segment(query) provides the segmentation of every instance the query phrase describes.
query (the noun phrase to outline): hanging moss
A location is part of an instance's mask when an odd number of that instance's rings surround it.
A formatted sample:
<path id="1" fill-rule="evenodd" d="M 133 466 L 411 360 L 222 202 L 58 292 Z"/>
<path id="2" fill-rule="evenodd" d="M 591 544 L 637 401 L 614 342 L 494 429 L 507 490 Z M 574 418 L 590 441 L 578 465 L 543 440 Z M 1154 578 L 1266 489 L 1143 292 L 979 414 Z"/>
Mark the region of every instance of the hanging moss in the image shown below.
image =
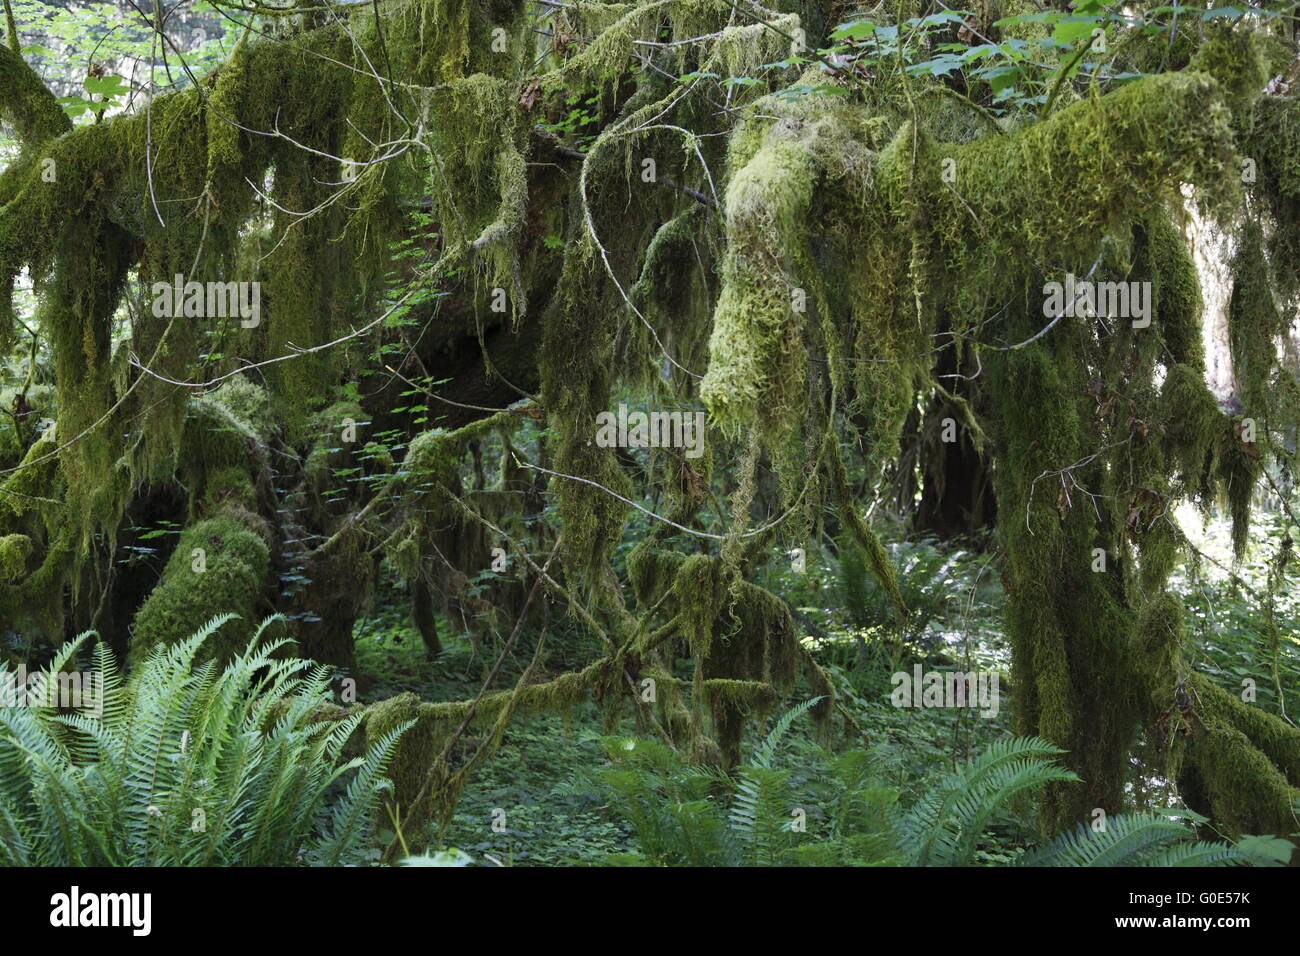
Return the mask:
<path id="1" fill-rule="evenodd" d="M 1214 821 L 1232 833 L 1291 833 L 1296 823 L 1295 803 L 1300 797 L 1300 750 L 1293 728 L 1273 716 L 1253 708 L 1201 677 L 1193 678 L 1195 716 L 1187 753 L 1204 783 Z"/>
<path id="2" fill-rule="evenodd" d="M 1186 243 L 1171 217 L 1158 215 L 1151 218 L 1143 227 L 1144 253 L 1147 259 L 1153 287 L 1153 321 L 1169 353 L 1169 361 L 1203 371 L 1205 362 L 1201 327 L 1202 305 L 1199 275 Z"/>
<path id="3" fill-rule="evenodd" d="M 1271 76 L 1266 56 L 1266 38 L 1249 31 L 1237 30 L 1225 25 L 1210 24 L 1188 66 L 1189 70 L 1207 74 L 1219 82 L 1224 100 L 1242 129 L 1249 129 L 1251 118 L 1251 108 Z"/>
<path id="4" fill-rule="evenodd" d="M 1288 323 L 1281 315 L 1274 301 L 1260 229 L 1256 226 L 1246 226 L 1233 265 L 1234 281 L 1228 316 L 1228 329 L 1236 393 L 1247 415 L 1260 420 L 1267 420 L 1269 390 L 1277 354 L 1276 340 L 1287 334 Z"/>
<path id="5" fill-rule="evenodd" d="M 788 430 L 803 410 L 802 379 L 808 361 L 792 304 L 795 287 L 809 288 L 810 257 L 806 248 L 806 228 L 816 172 L 809 147 L 793 139 L 778 138 L 758 151 L 730 180 L 726 196 L 728 252 L 723 265 L 723 284 L 714 317 L 709 366 L 701 393 L 715 419 L 725 427 L 736 428 L 757 424 L 759 408 L 763 409 L 763 422 L 779 422 Z"/>
<path id="6" fill-rule="evenodd" d="M 428 103 L 440 157 L 432 181 L 435 210 L 442 224 L 444 243 L 452 254 L 445 264 L 449 270 L 459 265 L 467 247 L 472 250 L 473 260 L 486 279 L 485 287 L 507 289 L 511 315 L 518 316 L 526 312 L 526 295 L 521 282 L 515 242 L 523 222 L 528 196 L 525 156 L 529 137 L 516 127 L 515 85 L 503 78 L 476 73 L 431 94 Z"/>
<path id="7" fill-rule="evenodd" d="M 641 322 L 631 324 L 624 334 L 631 340 L 622 361 L 632 385 L 653 389 L 664 374 L 663 359 L 655 339 L 687 369 L 705 367 L 709 328 L 704 320 L 709 315 L 716 292 L 713 272 L 717 216 L 706 206 L 696 204 L 661 225 L 647 247 L 638 280 L 628 291 L 633 304 L 641 311 L 656 334 L 652 337 Z M 686 387 L 688 378 L 676 367 L 670 368 L 675 388 Z"/>
<path id="8" fill-rule="evenodd" d="M 1162 387 L 1161 402 L 1166 417 L 1163 422 L 1166 456 L 1176 467 L 1175 476 L 1188 491 L 1201 497 L 1203 504 L 1210 505 L 1215 458 L 1222 450 L 1222 443 L 1227 433 L 1228 424 L 1204 381 L 1203 373 L 1194 365 L 1177 364 L 1170 367 Z"/>
<path id="9" fill-rule="evenodd" d="M 6 91 L 0 99 L 0 119 L 12 126 L 22 147 L 28 169 L 23 171 L 34 179 L 40 152 L 49 141 L 68 131 L 72 124 L 60 105 L 19 53 L 6 46 L 0 52 L 0 87 Z M 19 270 L 14 259 L 18 251 L 15 246 L 5 250 L 7 235 L 0 233 L 0 276 L 0 348 L 7 353 L 14 345 L 14 319 L 12 293 L 12 283 Z M 7 185 L 0 188 L 0 206 L 8 204 L 17 188 Z M 34 189 L 30 183 L 27 188 L 29 196 Z"/>
<path id="10" fill-rule="evenodd" d="M 1205 201 L 1225 203 L 1234 198 L 1237 185 L 1228 110 L 1221 104 L 1219 84 L 1202 73 L 1162 74 L 1099 97 L 1079 101 L 1012 136 L 986 138 L 968 146 L 942 147 L 939 154 L 955 160 L 954 190 L 935 189 L 934 200 L 942 205 L 935 215 L 950 241 L 956 240 L 962 249 L 949 267 L 968 268 L 976 252 L 985 266 L 1008 254 L 1026 262 L 1078 262 L 1082 268 L 1094 257 L 1100 236 L 1143 211 L 1177 200 L 1178 183 L 1196 183 Z"/>
<path id="11" fill-rule="evenodd" d="M 1134 625 L 1121 604 L 1126 551 L 1123 523 L 1099 522 L 1081 487 L 1066 496 L 1058 480 L 1035 480 L 1037 476 L 1080 460 L 1100 441 L 1085 430 L 1090 423 L 1083 415 L 1083 374 L 1072 348 L 1063 338 L 1058 348 L 1005 353 L 993 366 L 991 383 L 1003 409 L 997 428 L 1001 460 L 1015 465 L 998 469 L 995 482 L 999 513 L 1014 516 L 998 528 L 1006 554 L 1004 577 L 1008 587 L 1008 630 L 1013 644 L 1012 703 L 1019 733 L 1037 733 L 1069 750 L 1087 787 L 1058 787 L 1048 791 L 1044 814 L 1048 830 L 1073 823 L 1094 806 L 1111 810 L 1123 804 L 1124 755 L 1137 729 L 1137 695 L 1116 694 L 1114 683 L 1132 667 L 1128 645 Z M 1084 471 L 1079 484 L 1096 495 L 1109 487 L 1101 467 Z M 1109 555 L 1107 573 L 1093 572 L 1094 548 L 1100 546 Z M 1005 401 L 1010 395 L 1034 394 L 1035 403 Z"/>
<path id="12" fill-rule="evenodd" d="M 567 288 L 555 313 L 548 316 L 539 363 L 542 380 L 542 399 L 554 437 L 552 448 L 556 471 L 590 481 L 626 499 L 632 494 L 631 481 L 618 465 L 613 451 L 594 444 L 597 413 L 606 410 L 610 389 L 610 371 L 606 359 L 612 347 L 612 327 L 595 305 L 592 275 L 599 266 L 591 259 L 567 258 L 562 282 Z M 565 571 L 599 591 L 607 587 L 606 561 L 622 531 L 628 507 L 620 500 L 574 480 L 557 479 L 558 509 L 564 537 Z"/>
<path id="13" fill-rule="evenodd" d="M 722 755 L 724 766 L 732 766 L 739 762 L 740 746 L 744 727 L 747 721 L 765 714 L 777 697 L 775 689 L 769 684 L 761 682 L 717 678 L 704 681 L 699 689 L 711 710 L 717 743 Z"/>
<path id="14" fill-rule="evenodd" d="M 664 12 L 669 6 L 668 0 L 654 0 L 645 4 L 614 4 L 604 15 L 604 19 L 616 12 L 617 18 L 605 23 L 599 23 L 599 34 L 580 52 L 566 60 L 560 69 L 547 73 L 545 81 L 551 88 L 585 90 L 617 79 L 628 69 L 636 40 L 653 40 L 658 32 Z M 577 11 L 577 20 L 595 13 L 596 4 L 582 4 Z"/>
<path id="15" fill-rule="evenodd" d="M 681 562 L 674 579 L 673 588 L 678 604 L 678 614 L 689 642 L 692 654 L 704 662 L 710 657 L 716 623 L 722 611 L 723 602 L 727 594 L 727 582 L 722 574 L 719 562 L 711 555 L 699 554 L 687 557 Z M 749 635 L 748 641 L 757 646 L 763 635 Z M 763 651 L 759 648 L 760 660 Z"/>
<path id="16" fill-rule="evenodd" d="M 647 607 L 672 586 L 673 578 L 684 557 L 681 553 L 665 550 L 652 539 L 647 538 L 638 543 L 628 555 L 627 562 L 629 583 L 638 601 Z"/>
<path id="17" fill-rule="evenodd" d="M 1244 412 L 1226 439 L 1219 460 L 1219 469 L 1233 523 L 1234 546 L 1238 556 L 1243 554 L 1248 535 L 1251 497 L 1263 466 L 1264 454 L 1268 446 L 1274 368 L 1277 363 L 1277 341 L 1287 333 L 1288 321 L 1282 317 L 1274 301 L 1260 231 L 1257 226 L 1247 224 L 1241 238 L 1233 269 L 1234 283 L 1228 311 L 1228 332 L 1236 395 Z M 1245 441 L 1253 427 L 1254 441 Z"/>
<path id="18" fill-rule="evenodd" d="M 1292 300 L 1300 289 L 1300 151 L 1300 99 L 1290 96 L 1262 96 L 1254 106 L 1255 123 L 1242 143 L 1242 153 L 1257 181 L 1248 189 L 1252 197 L 1257 199 L 1271 221 L 1272 228 L 1267 240 L 1267 247 L 1282 300 Z"/>
<path id="19" fill-rule="evenodd" d="M 399 3 L 398 19 L 414 10 L 428 36 L 417 46 L 396 35 L 388 45 L 375 29 L 373 11 L 351 10 L 349 32 L 336 21 L 301 34 L 293 47 L 240 40 L 228 61 L 194 87 L 155 98 L 146 112 L 76 131 L 50 148 L 59 176 L 46 184 L 37 163 L 24 161 L 3 173 L 6 213 L 0 233 L 0 277 L 11 278 L 25 265 L 41 277 L 53 261 L 53 245 L 68 242 L 62 223 L 89 206 L 97 216 L 106 208 L 111 225 L 94 219 L 74 229 L 89 242 L 101 241 L 119 260 L 81 248 L 56 269 L 57 284 L 100 290 L 103 302 L 50 300 L 48 325 L 64 365 L 59 374 L 67 433 L 90 430 L 68 457 L 69 495 L 86 533 L 108 521 L 138 469 L 151 478 L 163 474 L 179 443 L 184 395 L 151 378 L 135 386 L 145 439 L 124 467 L 123 482 L 92 484 L 78 476 L 113 470 L 108 444 L 99 433 L 115 427 L 101 418 L 111 398 L 106 350 L 109 310 L 121 296 L 121 256 L 141 255 L 141 278 L 227 279 L 248 260 L 240 250 L 256 197 L 245 181 L 262 182 L 273 169 L 272 196 L 280 210 L 308 210 L 332 197 L 341 175 L 322 154 L 343 154 L 344 130 L 349 144 L 384 141 L 388 105 L 365 65 L 380 59 L 400 72 L 404 65 L 458 76 L 471 46 L 486 52 L 495 23 L 514 33 L 521 18 L 521 4 L 477 4 Z M 395 221 L 392 194 L 399 164 L 366 167 L 350 190 L 360 197 L 355 207 L 329 202 L 307 219 L 277 211 L 277 238 L 262 274 L 238 274 L 238 281 L 264 281 L 266 321 L 250 331 L 214 330 L 219 341 L 253 357 L 319 344 L 332 335 L 375 290 Z M 153 322 L 145 311 L 134 344 L 157 372 L 182 379 L 198 348 L 194 322 Z M 313 382 L 328 376 L 333 355 L 313 352 L 267 371 L 284 393 L 302 400 Z M 520 207 L 523 161 L 513 143 L 500 163 L 510 208 Z M 170 214 L 179 198 L 200 197 L 197 214 L 186 218 Z M 498 274 L 513 271 L 502 243 L 494 243 Z M 482 28 L 475 43 L 456 33 L 471 22 Z M 507 70 L 514 59 L 492 55 L 481 61 Z M 295 144 L 251 132 L 283 130 Z M 96 374 L 79 382 L 81 361 L 87 361 Z M 137 246 L 113 231 L 122 228 L 144 242 Z M 51 112 L 66 130 L 67 120 L 49 97 Z M 284 408 L 292 415 L 303 403 L 295 401 Z M 297 142 L 320 152 L 308 155 Z"/>
<path id="20" fill-rule="evenodd" d="M 840 506 L 840 513 L 854 542 L 859 549 L 873 575 L 885 590 L 900 615 L 905 618 L 908 612 L 901 593 L 893 565 L 881 541 L 861 517 L 848 485 L 847 475 L 838 448 L 833 448 L 830 455 L 830 468 L 833 488 Z"/>

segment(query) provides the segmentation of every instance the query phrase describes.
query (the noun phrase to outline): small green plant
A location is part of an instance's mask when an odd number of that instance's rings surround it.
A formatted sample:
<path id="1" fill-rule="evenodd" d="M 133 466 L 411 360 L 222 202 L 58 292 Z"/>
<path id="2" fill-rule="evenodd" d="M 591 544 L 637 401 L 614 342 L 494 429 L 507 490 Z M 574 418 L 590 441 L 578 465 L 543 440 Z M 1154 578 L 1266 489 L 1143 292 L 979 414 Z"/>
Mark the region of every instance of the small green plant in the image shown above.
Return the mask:
<path id="1" fill-rule="evenodd" d="M 97 713 L 60 713 L 53 707 L 0 707 L 0 864 L 13 866 L 284 865 L 299 863 L 334 865 L 365 862 L 373 853 L 369 846 L 379 794 L 390 786 L 383 772 L 407 723 L 374 742 L 365 756 L 346 760 L 342 754 L 361 717 L 320 720 L 329 699 L 327 668 L 276 654 L 288 641 L 261 642 L 270 618 L 246 650 L 220 671 L 213 660 L 194 666 L 200 647 L 231 615 L 219 616 L 186 640 L 156 649 L 126 681 L 103 641 L 95 647 L 91 685 L 103 680 Z M 59 674 L 92 635 L 88 632 L 61 649 L 44 673 Z"/>

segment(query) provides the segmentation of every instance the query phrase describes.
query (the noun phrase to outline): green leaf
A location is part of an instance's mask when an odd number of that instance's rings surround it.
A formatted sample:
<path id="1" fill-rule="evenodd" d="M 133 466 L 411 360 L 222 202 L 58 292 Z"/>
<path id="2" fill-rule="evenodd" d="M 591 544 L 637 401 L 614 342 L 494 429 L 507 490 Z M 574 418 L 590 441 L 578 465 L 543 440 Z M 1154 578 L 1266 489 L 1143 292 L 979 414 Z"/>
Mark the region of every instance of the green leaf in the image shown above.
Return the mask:
<path id="1" fill-rule="evenodd" d="M 130 87 L 122 77 L 115 75 L 104 77 L 87 77 L 82 84 L 89 93 L 110 98 L 114 98 L 130 91 Z"/>
<path id="2" fill-rule="evenodd" d="M 1019 66 L 1012 64 L 996 66 L 980 75 L 987 82 L 995 93 L 1001 94 L 1015 87 L 1023 77 L 1023 71 Z"/>
<path id="3" fill-rule="evenodd" d="M 1090 36 L 1097 27 L 1102 18 L 1099 17 L 1070 17 L 1058 23 L 1053 32 L 1053 41 L 1062 46 L 1072 46 L 1079 40 Z"/>
<path id="4" fill-rule="evenodd" d="M 962 23 L 965 17 L 970 15 L 969 11 L 944 11 L 939 13 L 931 14 L 919 20 L 911 19 L 906 22 L 909 27 L 923 29 L 946 25 L 952 23 Z"/>
<path id="5" fill-rule="evenodd" d="M 1044 11 L 1038 13 L 1026 15 L 1020 15 L 1002 18 L 994 22 L 992 26 L 1001 28 L 1007 26 L 1031 23 L 1056 23 L 1067 15 L 1058 11 Z"/>
<path id="6" fill-rule="evenodd" d="M 938 77 L 946 76 L 959 69 L 963 64 L 963 57 L 953 54 L 942 54 L 926 61 L 908 66 L 908 73 L 912 75 L 930 75 Z"/>
<path id="7" fill-rule="evenodd" d="M 837 27 L 830 35 L 832 40 L 854 40 L 863 39 L 871 36 L 877 31 L 878 27 L 874 22 L 867 20 L 858 20 Z"/>
<path id="8" fill-rule="evenodd" d="M 1288 865 L 1296 845 L 1287 839 L 1267 835 L 1243 835 L 1236 843 L 1237 848 L 1258 861 L 1263 865 Z"/>
<path id="9" fill-rule="evenodd" d="M 1159 815 L 1190 820 L 1197 824 L 1204 824 L 1209 822 L 1209 818 L 1202 815 L 1195 811 L 1188 808 L 1163 808 L 1156 811 Z"/>

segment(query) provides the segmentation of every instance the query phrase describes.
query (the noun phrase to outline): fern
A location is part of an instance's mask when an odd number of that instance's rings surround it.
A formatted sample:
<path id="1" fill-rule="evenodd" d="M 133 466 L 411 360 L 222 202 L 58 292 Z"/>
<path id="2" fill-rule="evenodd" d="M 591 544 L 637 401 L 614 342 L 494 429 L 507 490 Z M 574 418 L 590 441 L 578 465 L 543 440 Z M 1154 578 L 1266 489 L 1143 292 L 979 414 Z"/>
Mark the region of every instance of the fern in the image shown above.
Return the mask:
<path id="1" fill-rule="evenodd" d="M 958 773 L 950 775 L 929 791 L 902 820 L 901 827 L 903 842 L 914 849 L 913 865 L 967 865 L 991 815 L 1020 794 L 1034 791 L 1048 782 L 1078 781 L 1072 772 L 1042 761 L 1065 752 L 1038 737 L 1014 737 L 996 741 Z"/>
<path id="2" fill-rule="evenodd" d="M 286 865 L 307 859 L 336 864 L 365 861 L 365 842 L 373 834 L 375 804 L 388 784 L 382 773 L 405 726 L 394 729 L 361 758 L 345 762 L 342 751 L 359 724 L 358 714 L 336 722 L 317 720 L 321 706 L 329 701 L 326 669 L 276 654 L 286 641 L 264 643 L 265 623 L 247 650 L 220 671 L 212 661 L 195 665 L 201 646 L 230 616 L 215 618 L 191 637 L 157 650 L 124 681 L 110 651 L 101 642 L 93 653 L 93 667 L 104 688 L 101 712 L 60 714 L 50 706 L 0 709 L 0 864 L 15 866 Z M 64 645 L 45 673 L 54 674 L 66 667 L 91 634 Z M 349 778 L 341 798 L 332 796 L 341 778 Z"/>
<path id="3" fill-rule="evenodd" d="M 851 537 L 845 535 L 837 542 L 839 599 L 854 624 L 862 628 L 905 626 L 908 640 L 920 638 L 948 601 L 951 589 L 946 586 L 964 552 L 947 553 L 935 546 L 933 539 L 900 542 L 890 546 L 900 593 L 909 612 L 907 622 L 900 622 L 893 600 L 869 570 L 865 555 Z"/>
<path id="4" fill-rule="evenodd" d="M 612 855 L 606 862 L 619 865 L 766 866 L 788 863 L 797 844 L 791 825 L 794 800 L 790 784 L 790 772 L 772 766 L 781 743 L 797 719 L 805 714 L 823 698 L 817 697 L 797 705 L 779 718 L 751 761 L 729 775 L 706 768 L 686 767 L 671 749 L 657 742 L 609 737 L 605 743 L 613 765 L 595 775 L 600 784 L 615 795 L 614 805 L 632 831 L 641 853 Z M 730 800 L 725 810 L 709 793 L 722 788 L 730 790 Z"/>
<path id="5" fill-rule="evenodd" d="M 612 801 L 632 830 L 641 853 L 612 855 L 609 865 L 765 866 L 790 864 L 818 866 L 865 865 L 969 866 L 994 816 L 1019 796 L 1030 794 L 1049 783 L 1074 781 L 1078 778 L 1052 761 L 1064 751 L 1037 737 L 999 739 L 957 772 L 936 783 L 905 814 L 898 811 L 899 791 L 878 781 L 879 762 L 870 751 L 852 751 L 833 757 L 807 785 L 818 791 L 806 804 L 823 810 L 808 836 L 797 835 L 791 827 L 791 810 L 797 803 L 789 771 L 772 767 L 780 742 L 796 720 L 815 700 L 790 710 L 776 724 L 749 765 L 736 768 L 731 775 L 683 766 L 675 753 L 657 741 L 607 740 L 613 766 L 595 775 L 617 798 Z M 1105 832 L 1095 834 L 1085 825 L 1024 856 L 1021 865 L 1068 866 L 1195 866 L 1261 863 L 1244 845 L 1198 842 L 1184 824 L 1151 813 L 1113 816 Z M 706 793 L 722 782 L 731 792 L 726 808 Z"/>
<path id="6" fill-rule="evenodd" d="M 1205 842 L 1192 839 L 1192 830 L 1182 822 L 1148 812 L 1116 815 L 1110 818 L 1102 831 L 1095 831 L 1087 824 L 1082 824 L 1028 855 L 1022 862 L 1031 866 L 1191 866 L 1244 865 L 1253 861 L 1250 856 L 1228 843 Z"/>

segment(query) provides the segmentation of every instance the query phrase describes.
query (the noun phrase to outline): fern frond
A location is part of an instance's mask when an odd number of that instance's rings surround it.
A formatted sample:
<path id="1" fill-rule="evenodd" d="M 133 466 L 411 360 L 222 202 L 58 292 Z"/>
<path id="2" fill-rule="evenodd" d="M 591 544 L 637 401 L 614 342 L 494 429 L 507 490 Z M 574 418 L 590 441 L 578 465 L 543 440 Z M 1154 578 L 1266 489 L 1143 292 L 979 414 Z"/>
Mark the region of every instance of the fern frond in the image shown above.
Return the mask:
<path id="1" fill-rule="evenodd" d="M 823 700 L 825 696 L 819 696 L 803 702 L 788 710 L 777 722 L 756 754 L 752 762 L 754 766 L 767 768 L 771 767 L 780 743 L 797 719 L 806 713 Z"/>
<path id="2" fill-rule="evenodd" d="M 364 759 L 357 761 L 357 774 L 350 783 L 343 799 L 334 810 L 331 829 L 321 848 L 322 862 L 326 865 L 338 865 L 350 856 L 360 838 L 373 822 L 372 814 L 379 792 L 389 784 L 383 775 L 401 736 L 415 724 L 415 719 L 400 724 L 385 734 L 372 746 Z"/>
<path id="3" fill-rule="evenodd" d="M 968 859 L 991 813 L 1015 795 L 1053 781 L 1070 781 L 1079 779 L 1071 772 L 1040 761 L 1066 752 L 1039 737 L 1012 737 L 997 740 L 968 762 L 962 770 L 948 777 L 922 797 L 901 822 L 902 841 L 914 850 L 913 865 L 959 865 Z"/>
<path id="4" fill-rule="evenodd" d="M 1181 822 L 1149 813 L 1118 814 L 1108 819 L 1104 831 L 1095 831 L 1086 823 L 1079 824 L 1074 830 L 1063 833 L 1050 843 L 1027 856 L 1022 863 L 1031 866 L 1087 866 L 1094 867 L 1143 865 L 1143 859 L 1162 848 L 1185 839 L 1190 835 L 1189 829 Z"/>

